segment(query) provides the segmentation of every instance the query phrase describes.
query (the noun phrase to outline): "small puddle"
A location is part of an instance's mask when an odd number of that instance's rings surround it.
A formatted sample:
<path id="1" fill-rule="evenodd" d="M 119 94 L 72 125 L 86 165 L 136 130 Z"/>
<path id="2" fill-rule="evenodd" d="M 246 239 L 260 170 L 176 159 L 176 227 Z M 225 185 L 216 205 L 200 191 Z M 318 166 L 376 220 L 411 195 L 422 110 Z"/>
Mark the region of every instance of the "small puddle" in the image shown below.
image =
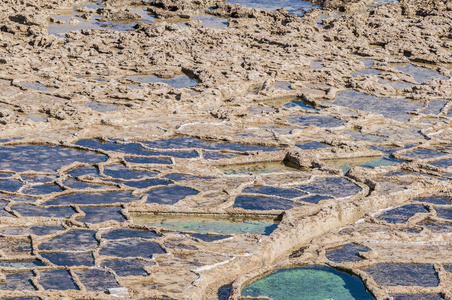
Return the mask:
<path id="1" fill-rule="evenodd" d="M 351 76 L 355 77 L 359 76 L 372 75 L 376 76 L 380 75 L 380 72 L 374 69 L 368 68 L 366 69 L 357 71 L 351 74 Z"/>
<path id="2" fill-rule="evenodd" d="M 441 168 L 448 168 L 452 166 L 452 158 L 449 158 L 447 159 L 440 160 L 432 163 L 429 163 L 433 166 Z"/>
<path id="3" fill-rule="evenodd" d="M 153 239 L 161 237 L 161 235 L 152 230 L 137 230 L 126 228 L 121 228 L 119 229 L 115 229 L 106 233 L 102 233 L 102 239 L 113 240 L 123 239 L 130 238 L 149 239 Z"/>
<path id="4" fill-rule="evenodd" d="M 338 177 L 333 177 L 331 178 L 319 178 L 313 183 L 306 185 L 301 185 L 296 187 L 296 188 L 309 193 L 338 198 L 349 197 L 354 195 L 361 191 L 360 187 L 344 178 Z M 304 201 L 306 200 L 302 199 Z"/>
<path id="5" fill-rule="evenodd" d="M 400 223 L 404 223 L 417 213 L 428 213 L 428 211 L 423 205 L 415 204 L 409 204 L 403 206 L 392 209 L 385 212 L 378 217 L 377 216 L 377 220 L 381 220 L 394 224 Z"/>
<path id="6" fill-rule="evenodd" d="M 6 274 L 5 275 L 5 280 L 4 282 L 0 282 L 0 289 L 2 290 L 15 291 L 13 290 L 30 291 L 34 291 L 36 290 L 34 286 L 31 282 L 31 279 L 34 278 L 34 274 L 31 272 L 24 272 L 26 273 Z"/>
<path id="7" fill-rule="evenodd" d="M 426 221 L 418 224 L 419 225 L 426 228 L 430 230 L 431 232 L 436 233 L 452 234 L 452 224 L 447 223 L 443 223 L 430 221 Z"/>
<path id="8" fill-rule="evenodd" d="M 412 64 L 409 64 L 404 66 L 400 65 L 396 65 L 396 69 L 405 73 L 412 76 L 416 82 L 420 84 L 424 83 L 424 82 L 432 80 L 436 78 L 438 78 L 442 80 L 449 79 L 439 74 L 439 72 L 428 69 L 423 68 L 421 67 L 417 67 Z"/>
<path id="9" fill-rule="evenodd" d="M 447 155 L 444 153 L 439 151 L 428 149 L 416 149 L 403 154 L 403 157 L 414 160 L 415 159 L 423 159 L 436 158 Z"/>
<path id="10" fill-rule="evenodd" d="M 330 148 L 330 146 L 324 144 L 316 141 L 313 142 L 301 143 L 294 145 L 297 147 L 303 150 L 313 150 L 326 148 Z"/>
<path id="11" fill-rule="evenodd" d="M 228 235 L 229 234 L 239 234 L 246 233 L 266 235 L 270 235 L 276 228 L 279 222 L 279 218 L 263 217 L 258 217 L 254 218 L 238 216 L 220 216 L 178 215 L 164 215 L 150 214 L 130 213 L 134 223 L 137 224 L 163 228 L 168 230 L 183 231 L 188 231 L 206 234 L 207 233 L 212 233 Z"/>
<path id="12" fill-rule="evenodd" d="M 440 208 L 435 208 L 435 210 L 437 214 L 438 217 L 441 218 L 449 220 L 452 220 L 452 209 Z"/>
<path id="13" fill-rule="evenodd" d="M 414 201 L 425 202 L 437 205 L 452 205 L 452 200 L 444 197 L 428 197 L 426 198 L 416 198 L 412 200 Z"/>
<path id="14" fill-rule="evenodd" d="M 196 195 L 199 193 L 197 190 L 191 188 L 179 186 L 166 186 L 166 187 L 154 189 L 145 194 L 147 197 L 147 203 L 157 203 L 163 205 L 173 205 L 186 197 Z"/>
<path id="15" fill-rule="evenodd" d="M 388 80 L 383 79 L 379 79 L 378 82 L 382 84 L 387 84 L 394 88 L 399 90 L 403 90 L 409 88 L 413 86 L 413 84 L 407 83 L 402 81 L 392 82 Z"/>
<path id="16" fill-rule="evenodd" d="M 381 98 L 351 90 L 344 91 L 337 94 L 332 104 L 358 110 L 371 112 L 380 114 L 387 118 L 395 119 L 395 120 L 403 122 L 409 121 L 410 117 L 408 113 L 423 107 L 425 104 L 418 102 L 409 102 L 411 101 L 392 98 Z M 327 100 L 325 103 L 329 103 Z"/>
<path id="17" fill-rule="evenodd" d="M 54 172 L 64 166 L 69 165 L 75 161 L 90 163 L 99 163 L 105 161 L 107 157 L 93 152 L 82 151 L 68 148 L 46 146 L 42 145 L 23 145 L 14 147 L 8 146 L 0 147 L 0 157 L 2 157 L 2 170 L 21 172 L 30 170 L 40 172 Z"/>
<path id="18" fill-rule="evenodd" d="M 80 140 L 76 142 L 76 146 L 77 145 L 85 147 L 92 149 L 101 149 L 107 151 L 112 151 L 119 152 L 131 155 L 150 156 L 171 156 L 181 158 L 193 158 L 199 155 L 194 151 L 154 151 L 148 150 L 144 148 L 137 143 L 133 142 L 125 143 L 105 142 L 96 140 Z M 127 157 L 126 159 L 128 162 L 142 164 L 172 164 L 171 158 L 151 157 Z"/>
<path id="19" fill-rule="evenodd" d="M 227 175 L 239 174 L 258 173 L 269 173 L 281 171 L 302 171 L 296 165 L 288 162 L 283 161 L 283 162 L 277 161 L 279 162 L 270 162 L 250 163 L 230 165 L 221 166 L 217 166 L 218 169 Z"/>
<path id="20" fill-rule="evenodd" d="M 243 195 L 237 197 L 233 207 L 238 208 L 249 210 L 287 210 L 291 209 L 295 207 L 301 206 L 301 204 L 293 202 L 289 200 L 274 197 L 266 196 L 247 196 Z"/>
<path id="21" fill-rule="evenodd" d="M 112 288 L 118 288 L 121 286 L 117 282 L 114 275 L 109 272 L 107 272 L 103 269 L 87 269 L 89 270 L 77 271 L 74 272 L 80 280 L 83 285 L 85 286 L 86 290 L 92 292 L 99 291 L 103 292 Z"/>
<path id="22" fill-rule="evenodd" d="M 35 226 L 28 228 L 7 228 L 0 230 L 0 236 L 17 235 L 26 235 L 33 234 L 41 236 L 42 235 L 47 235 L 55 233 L 59 231 L 64 231 L 65 229 L 64 227 L 60 226 L 48 226 L 42 225 L 40 226 Z"/>
<path id="23" fill-rule="evenodd" d="M 388 138 L 389 137 L 372 134 L 368 134 L 357 131 L 351 130 L 353 131 L 345 131 L 344 133 L 350 136 L 350 140 L 355 141 L 366 141 L 374 143 L 381 143 L 385 142 Z"/>
<path id="24" fill-rule="evenodd" d="M 286 120 L 290 123 L 294 125 L 305 127 L 310 126 L 315 126 L 321 128 L 335 128 L 344 126 L 345 122 L 344 121 L 331 116 L 315 115 L 309 115 L 305 114 L 303 115 L 292 115 L 287 117 Z"/>
<path id="25" fill-rule="evenodd" d="M 331 261 L 337 263 L 350 262 L 354 262 L 361 261 L 361 257 L 360 259 L 359 254 L 361 252 L 367 252 L 371 251 L 371 249 L 367 247 L 354 244 L 347 244 L 340 248 L 332 250 L 326 252 L 326 257 Z"/>
<path id="26" fill-rule="evenodd" d="M 299 299 L 324 299 L 347 300 L 353 299 L 362 300 L 367 300 L 374 299 L 369 292 L 366 291 L 364 286 L 359 278 L 339 271 L 330 267 L 318 265 L 308 265 L 301 267 L 275 270 L 268 275 L 244 287 L 241 293 L 242 296 L 261 297 L 268 297 L 274 300 Z"/>
<path id="27" fill-rule="evenodd" d="M 109 165 L 104 168 L 103 174 L 112 178 L 125 180 L 138 179 L 143 179 L 152 178 L 158 174 L 157 172 L 147 171 L 136 171 L 127 169 L 124 165 L 118 165 L 114 164 L 116 165 Z"/>
<path id="28" fill-rule="evenodd" d="M 291 14 L 301 15 L 300 16 L 304 15 L 304 11 L 317 7 L 321 7 L 319 5 L 315 5 L 307 1 L 291 0 L 281 0 L 276 2 L 268 0 L 229 0 L 226 2 L 233 4 L 239 4 L 247 6 L 251 8 L 260 9 L 268 11 L 274 11 L 278 9 L 283 8 Z"/>
<path id="29" fill-rule="evenodd" d="M 115 260 L 110 260 L 101 262 L 101 267 L 105 267 L 111 269 L 115 271 L 117 275 L 122 276 L 148 276 L 149 274 L 144 269 L 144 267 L 150 267 L 156 264 L 146 261 L 134 259 L 117 259 Z"/>
<path id="30" fill-rule="evenodd" d="M 38 185 L 23 189 L 20 191 L 24 194 L 35 195 L 40 195 L 49 194 L 55 192 L 61 192 L 62 190 L 60 187 L 54 184 L 47 184 L 45 185 Z"/>
<path id="31" fill-rule="evenodd" d="M 291 88 L 291 86 L 290 82 L 275 82 L 274 87 L 276 89 L 290 90 Z"/>
<path id="32" fill-rule="evenodd" d="M 41 262 L 36 260 L 34 261 L 22 261 L 18 260 L 20 261 L 1 261 L 0 263 L 0 267 L 7 268 L 13 268 L 18 269 L 23 268 L 30 269 L 39 266 L 44 266 L 46 265 Z"/>
<path id="33" fill-rule="evenodd" d="M 92 253 L 88 252 L 57 252 L 53 253 L 41 253 L 41 256 L 57 266 L 94 266 L 94 258 Z"/>
<path id="34" fill-rule="evenodd" d="M 426 114 L 431 114 L 438 115 L 444 107 L 445 105 L 449 103 L 448 101 L 440 100 L 432 100 L 428 102 L 427 107 L 427 108 L 421 111 L 421 113 Z"/>
<path id="35" fill-rule="evenodd" d="M 25 118 L 32 120 L 32 121 L 37 123 L 41 122 L 44 123 L 48 122 L 48 119 L 44 117 L 36 115 L 31 115 L 33 116 L 28 116 Z"/>
<path id="36" fill-rule="evenodd" d="M 371 275 L 377 284 L 383 286 L 412 286 L 435 287 L 439 285 L 439 278 L 434 268 L 433 264 L 408 264 L 386 263 L 379 263 L 363 270 L 363 271 Z"/>
<path id="37" fill-rule="evenodd" d="M 278 106 L 283 106 L 287 108 L 294 107 L 301 107 L 307 110 L 314 111 L 318 111 L 322 108 L 320 107 L 315 107 L 310 104 L 306 101 L 299 97 L 295 96 L 283 96 L 285 97 L 280 97 L 262 100 L 257 102 L 267 105 L 271 107 Z"/>
<path id="38" fill-rule="evenodd" d="M 40 276 L 39 283 L 44 289 L 48 290 L 52 289 L 53 290 L 78 290 L 77 286 L 73 280 L 71 275 L 68 270 L 61 269 L 59 270 L 54 270 L 40 271 Z"/>
<path id="39" fill-rule="evenodd" d="M 38 83 L 25 83 L 20 86 L 27 88 L 28 89 L 38 90 L 36 91 L 52 92 L 53 90 L 49 88 L 42 84 Z"/>
<path id="40" fill-rule="evenodd" d="M 91 223 L 91 224 L 104 222 L 107 221 L 116 221 L 120 223 L 126 221 L 125 217 L 121 213 L 121 208 L 111 207 L 82 207 L 81 210 L 85 213 L 85 217 L 79 218 L 78 217 L 77 221 L 85 223 Z"/>
<path id="41" fill-rule="evenodd" d="M 69 231 L 61 235 L 55 237 L 48 241 L 42 242 L 39 246 L 39 250 L 52 251 L 73 251 L 75 248 L 78 251 L 84 251 L 93 250 L 97 248 L 99 244 L 95 237 L 96 231 L 88 230 L 72 230 L 74 231 Z"/>
<path id="42" fill-rule="evenodd" d="M 198 16 L 193 16 L 193 20 L 202 22 L 200 27 L 203 28 L 226 28 L 230 25 L 229 24 L 227 19 L 219 18 L 213 16 L 207 15 L 202 15 Z"/>
<path id="43" fill-rule="evenodd" d="M 157 243 L 149 241 L 140 240 L 134 239 L 126 239 L 122 240 L 109 240 L 102 248 L 99 252 L 99 255 L 114 256 L 124 258 L 135 257 L 150 258 L 152 259 L 154 254 L 161 254 L 165 253 L 164 249 Z"/>
<path id="44" fill-rule="evenodd" d="M 243 190 L 242 193 L 247 194 L 258 194 L 274 196 L 281 197 L 288 199 L 292 199 L 301 197 L 306 195 L 306 193 L 299 190 L 287 188 L 283 188 L 268 186 L 259 186 L 257 187 L 248 187 Z"/>
<path id="45" fill-rule="evenodd" d="M 398 163 L 402 163 L 404 161 L 393 158 L 389 156 L 378 157 L 360 157 L 354 158 L 334 159 L 322 160 L 323 162 L 339 167 L 345 173 L 349 171 L 352 167 L 357 166 L 365 168 L 373 168 L 383 166 L 389 166 Z"/>
<path id="46" fill-rule="evenodd" d="M 311 61 L 310 64 L 310 68 L 316 70 L 321 70 L 324 66 L 324 65 L 323 61 Z"/>
<path id="47" fill-rule="evenodd" d="M 58 14 L 51 18 L 55 21 L 49 24 L 47 29 L 49 34 L 55 35 L 59 37 L 63 37 L 62 35 L 69 32 L 90 29 L 108 29 L 118 31 L 125 31 L 132 30 L 137 23 L 135 19 L 128 22 L 114 22 L 108 21 L 102 22 L 100 21 L 101 17 L 99 15 L 95 14 L 88 19 L 78 17 L 79 14 L 83 14 L 82 12 L 78 12 L 76 7 L 73 7 L 72 10 L 57 10 Z M 136 8 L 131 11 L 138 14 L 143 18 L 140 22 L 153 22 L 153 16 L 149 15 L 145 9 L 141 8 Z M 95 9 L 103 8 L 104 6 L 97 4 L 88 4 L 83 6 L 86 8 Z"/>
<path id="48" fill-rule="evenodd" d="M 404 81 L 398 81 L 393 83 L 391 82 L 390 81 L 389 85 L 396 89 L 400 89 L 401 90 L 405 89 L 410 88 L 414 85 L 413 84 L 402 82 Z"/>
<path id="49" fill-rule="evenodd" d="M 72 207 L 53 207 L 47 208 L 49 207 L 34 206 L 32 205 L 19 203 L 14 205 L 11 209 L 17 212 L 23 217 L 45 217 L 66 218 L 70 218 L 75 212 Z"/>
<path id="50" fill-rule="evenodd" d="M 120 110 L 122 109 L 114 105 L 108 104 L 102 104 L 95 102 L 90 102 L 84 105 L 94 111 L 101 112 L 107 112 Z"/>
<path id="51" fill-rule="evenodd" d="M 132 76 L 126 77 L 124 78 L 129 79 L 136 82 L 145 84 L 154 83 L 164 83 L 174 88 L 190 88 L 194 87 L 198 85 L 198 81 L 195 80 L 191 78 L 186 75 L 178 75 L 172 78 L 161 78 L 155 75 L 146 75 L 140 76 L 136 75 L 138 76 Z"/>
<path id="52" fill-rule="evenodd" d="M 372 4 L 371 6 L 378 6 L 391 3 L 397 3 L 400 1 L 396 0 L 375 0 Z"/>

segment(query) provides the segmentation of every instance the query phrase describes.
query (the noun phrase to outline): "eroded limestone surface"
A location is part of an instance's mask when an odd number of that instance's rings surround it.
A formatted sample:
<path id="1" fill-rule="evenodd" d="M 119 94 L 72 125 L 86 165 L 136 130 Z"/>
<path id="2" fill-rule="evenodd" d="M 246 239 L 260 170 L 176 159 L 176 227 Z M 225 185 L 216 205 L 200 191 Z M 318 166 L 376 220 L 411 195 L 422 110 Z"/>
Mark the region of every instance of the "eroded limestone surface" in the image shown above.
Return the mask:
<path id="1" fill-rule="evenodd" d="M 377 299 L 452 299 L 451 237 L 452 233 L 452 103 L 452 2 L 444 0 L 371 0 L 255 1 L 103 0 L 95 3 L 77 0 L 5 0 L 0 3 L 0 297 L 4 299 L 92 299 L 247 299 L 240 292 L 257 280 L 277 270 L 316 265 L 357 276 L 371 296 Z"/>

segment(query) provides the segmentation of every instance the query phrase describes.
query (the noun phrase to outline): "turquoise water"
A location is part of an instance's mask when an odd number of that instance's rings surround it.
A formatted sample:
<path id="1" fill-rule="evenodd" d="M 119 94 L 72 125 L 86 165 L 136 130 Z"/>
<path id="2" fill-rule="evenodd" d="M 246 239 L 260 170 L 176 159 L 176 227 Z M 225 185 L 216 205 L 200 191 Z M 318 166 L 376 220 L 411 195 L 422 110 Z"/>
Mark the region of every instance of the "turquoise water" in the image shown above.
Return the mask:
<path id="1" fill-rule="evenodd" d="M 275 300 L 293 300 L 297 299 L 304 300 L 323 300 L 327 299 L 342 300 L 364 300 L 375 299 L 365 289 L 363 283 L 356 277 L 338 271 L 330 267 L 318 265 L 308 265 L 302 267 L 276 270 L 259 280 L 252 283 L 244 288 L 241 293 L 242 296 L 250 296 L 254 297 L 265 296 Z"/>
<path id="2" fill-rule="evenodd" d="M 208 233 L 227 234 L 236 234 L 245 233 L 269 235 L 277 228 L 279 221 L 269 218 L 261 218 L 256 220 L 248 219 L 244 217 L 227 217 L 215 216 L 211 217 L 207 216 L 175 216 L 165 215 L 143 214 L 132 214 L 131 215 L 135 224 L 141 224 L 155 227 L 159 227 L 170 230 L 181 231 L 191 231 L 204 234 Z"/>
<path id="3" fill-rule="evenodd" d="M 404 162 L 404 161 L 396 159 L 390 156 L 385 156 L 381 157 L 364 157 L 352 158 L 340 159 L 322 160 L 325 162 L 331 164 L 340 168 L 345 174 L 349 170 L 354 166 L 359 166 L 365 168 L 371 168 L 383 166 L 388 166 Z"/>

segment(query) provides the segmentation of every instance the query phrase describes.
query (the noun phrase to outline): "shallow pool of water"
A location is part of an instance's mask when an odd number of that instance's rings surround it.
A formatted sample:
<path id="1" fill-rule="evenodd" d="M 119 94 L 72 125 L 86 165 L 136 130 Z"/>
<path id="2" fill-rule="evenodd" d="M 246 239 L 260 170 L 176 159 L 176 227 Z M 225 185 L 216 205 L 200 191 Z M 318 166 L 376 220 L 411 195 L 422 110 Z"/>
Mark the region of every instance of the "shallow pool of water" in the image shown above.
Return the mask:
<path id="1" fill-rule="evenodd" d="M 360 252 L 366 252 L 371 251 L 371 249 L 367 247 L 354 244 L 346 244 L 340 248 L 331 250 L 326 252 L 326 257 L 331 261 L 336 262 L 334 263 L 352 262 L 356 262 L 361 260 L 360 256 L 359 255 Z"/>
<path id="2" fill-rule="evenodd" d="M 344 273 L 338 271 L 330 267 L 318 265 L 308 265 L 302 267 L 276 270 L 261 279 L 254 282 L 245 287 L 241 293 L 242 296 L 261 297 L 265 296 L 275 300 L 312 299 L 322 299 L 347 300 L 356 299 L 363 300 L 374 299 L 369 292 L 366 291 L 363 284 L 357 277 Z"/>
<path id="3" fill-rule="evenodd" d="M 366 69 L 357 71 L 351 74 L 354 77 L 358 76 L 373 75 L 377 76 L 380 75 L 380 72 L 374 69 L 368 68 Z"/>
<path id="4" fill-rule="evenodd" d="M 200 27 L 203 28 L 227 28 L 229 24 L 227 19 L 214 17 L 215 16 L 205 15 L 200 15 L 198 16 L 193 16 L 193 20 L 198 20 L 202 22 Z"/>
<path id="5" fill-rule="evenodd" d="M 111 104 L 102 104 L 95 102 L 90 102 L 84 105 L 90 109 L 98 112 L 107 112 L 119 110 L 121 109 L 116 106 Z"/>
<path id="6" fill-rule="evenodd" d="M 274 87 L 276 89 L 290 90 L 291 88 L 291 83 L 289 82 L 275 82 Z"/>
<path id="7" fill-rule="evenodd" d="M 357 166 L 365 168 L 371 168 L 383 166 L 389 166 L 398 163 L 402 163 L 402 160 L 398 160 L 389 156 L 382 156 L 384 157 L 376 156 L 371 157 L 364 157 L 350 158 L 338 159 L 322 160 L 326 163 L 331 164 L 340 168 L 345 173 L 353 167 Z"/>
<path id="8" fill-rule="evenodd" d="M 68 165 L 76 161 L 88 163 L 99 163 L 105 161 L 107 157 L 93 152 L 83 151 L 68 148 L 39 145 L 21 145 L 16 147 L 10 146 L 0 147 L 0 157 L 2 157 L 2 162 L 1 169 L 4 170 L 19 172 L 30 170 L 40 172 L 53 172 L 66 165 Z"/>
<path id="9" fill-rule="evenodd" d="M 383 286 L 415 286 L 436 287 L 439 283 L 439 279 L 434 267 L 433 264 L 408 264 L 386 263 L 379 263 L 363 270 L 365 272 L 372 276 L 377 284 Z"/>
<path id="10" fill-rule="evenodd" d="M 320 107 L 315 107 L 310 104 L 306 101 L 299 97 L 295 96 L 286 96 L 284 97 L 280 97 L 268 99 L 263 100 L 258 102 L 262 103 L 271 107 L 276 106 L 283 106 L 288 108 L 292 107 L 296 107 L 298 106 L 303 108 L 307 110 L 317 111 L 321 109 Z"/>
<path id="11" fill-rule="evenodd" d="M 402 65 L 397 65 L 396 68 L 400 71 L 412 76 L 416 82 L 420 83 L 421 84 L 427 81 L 428 81 L 432 80 L 436 78 L 443 79 L 447 79 L 447 77 L 445 77 L 439 74 L 439 72 L 420 67 L 417 67 L 412 64 L 409 64 L 404 66 Z"/>
<path id="12" fill-rule="evenodd" d="M 62 23 L 60 24 L 55 22 L 48 25 L 48 34 L 52 34 L 60 37 L 64 34 L 73 31 L 78 31 L 86 29 L 108 29 L 118 31 L 125 31 L 132 30 L 137 23 L 135 19 L 130 22 L 125 22 L 117 23 L 108 21 L 104 22 L 100 22 L 100 16 L 96 14 L 87 20 L 76 16 L 78 8 L 74 7 L 70 10 L 62 10 L 58 11 L 58 14 L 53 16 L 54 19 Z M 141 8 L 136 8 L 131 10 L 141 15 L 142 19 L 140 22 L 153 22 L 153 16 L 149 15 L 145 9 Z M 95 3 L 83 5 L 88 8 L 95 9 L 105 7 Z"/>
<path id="13" fill-rule="evenodd" d="M 23 86 L 22 87 L 39 91 L 50 92 L 53 90 L 49 88 L 42 84 L 38 83 L 25 83 L 21 85 Z"/>
<path id="14" fill-rule="evenodd" d="M 337 94 L 333 104 L 336 105 L 358 110 L 371 112 L 380 114 L 387 118 L 393 119 L 404 122 L 408 121 L 410 117 L 409 113 L 423 107 L 425 104 L 418 102 L 411 102 L 406 100 L 391 98 L 381 98 L 351 90 L 348 90 Z M 326 100 L 325 103 L 329 103 Z"/>
<path id="15" fill-rule="evenodd" d="M 392 224 L 403 223 L 407 221 L 413 216 L 417 213 L 428 213 L 428 211 L 423 205 L 413 204 L 410 204 L 392 209 L 385 212 L 378 217 L 377 218 L 378 220 L 382 220 Z"/>
<path id="16" fill-rule="evenodd" d="M 167 79 L 165 78 L 161 78 L 155 75 L 144 75 L 142 76 L 130 76 L 125 78 L 129 79 L 135 81 L 135 82 L 147 84 L 152 83 L 164 83 L 169 85 L 173 87 L 174 88 L 188 88 L 195 87 L 198 83 L 199 82 L 185 75 L 178 75 L 172 78 Z"/>
<path id="17" fill-rule="evenodd" d="M 331 128 L 340 127 L 344 126 L 345 122 L 337 118 L 331 116 L 321 115 L 315 115 L 304 114 L 300 115 L 292 115 L 287 117 L 286 120 L 290 123 L 294 125 L 305 127 L 310 126 L 316 126 L 322 128 Z"/>
<path id="18" fill-rule="evenodd" d="M 163 228 L 168 230 L 185 231 L 190 231 L 200 233 L 234 234 L 247 233 L 268 235 L 275 230 L 279 222 L 278 219 L 268 217 L 258 218 L 253 218 L 237 216 L 209 216 L 187 215 L 165 215 L 147 214 L 131 213 L 131 216 L 135 224 L 139 224 Z"/>
<path id="19" fill-rule="evenodd" d="M 319 5 L 315 5 L 307 1 L 291 0 L 269 1 L 271 0 L 228 0 L 228 3 L 245 5 L 252 8 L 260 9 L 268 11 L 273 11 L 278 9 L 283 8 L 289 12 L 290 14 L 303 15 L 305 11 L 316 7 L 320 7 Z"/>

